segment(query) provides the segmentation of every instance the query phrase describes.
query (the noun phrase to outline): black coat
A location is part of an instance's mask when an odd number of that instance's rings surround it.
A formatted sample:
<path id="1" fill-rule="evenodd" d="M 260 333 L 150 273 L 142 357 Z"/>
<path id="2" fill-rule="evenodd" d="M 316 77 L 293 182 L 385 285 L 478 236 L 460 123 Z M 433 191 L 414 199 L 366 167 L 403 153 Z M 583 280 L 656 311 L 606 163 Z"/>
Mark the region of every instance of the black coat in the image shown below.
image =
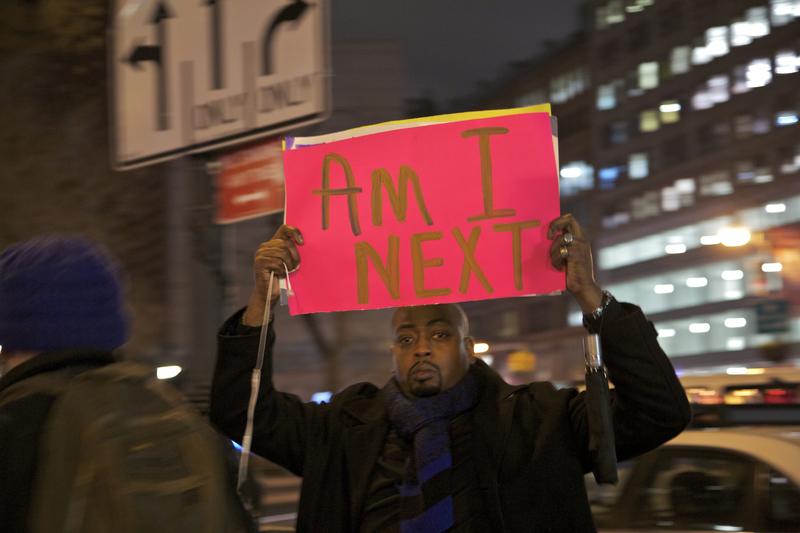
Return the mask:
<path id="1" fill-rule="evenodd" d="M 41 433 L 47 416 L 56 397 L 56 392 L 44 392 L 26 395 L 0 407 L 0 531 L 18 533 L 26 532 L 29 507 L 32 493 Z M 38 355 L 12 369 L 0 379 L 0 394 L 19 382 L 38 374 L 57 371 L 75 375 L 88 369 L 101 367 L 114 361 L 114 357 L 109 353 L 99 352 L 58 352 Z"/>
<path id="2" fill-rule="evenodd" d="M 485 382 L 477 407 L 470 414 L 480 488 L 496 531 L 517 532 L 542 531 L 571 533 L 595 530 L 584 485 L 584 473 L 591 469 L 584 394 L 572 389 L 557 390 L 546 381 L 515 387 L 504 382 L 491 368 L 477 361 Z M 367 382 L 350 386 L 323 405 L 302 402 L 298 397 L 274 390 L 271 377 L 271 354 L 276 334 L 269 325 L 267 358 L 255 419 L 253 451 L 303 477 L 297 527 L 298 532 L 357 532 L 370 476 L 390 426 L 376 386 Z M 622 461 L 657 447 L 682 431 L 690 421 L 690 405 L 669 361 L 658 345 L 654 328 L 637 306 L 612 303 L 621 306 L 603 326 L 602 342 L 608 373 L 616 388 L 612 396 L 617 456 Z M 235 314 L 221 331 L 211 401 L 211 420 L 230 437 L 242 439 L 251 374 L 258 345 L 258 335 L 225 335 L 241 316 Z"/>

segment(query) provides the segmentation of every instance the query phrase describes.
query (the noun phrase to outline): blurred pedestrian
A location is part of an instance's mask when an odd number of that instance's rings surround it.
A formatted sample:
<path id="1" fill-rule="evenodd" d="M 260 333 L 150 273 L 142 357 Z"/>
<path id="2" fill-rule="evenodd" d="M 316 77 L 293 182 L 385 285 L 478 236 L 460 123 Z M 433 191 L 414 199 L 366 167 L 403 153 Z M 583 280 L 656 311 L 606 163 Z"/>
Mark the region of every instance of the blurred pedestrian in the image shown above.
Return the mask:
<path id="1" fill-rule="evenodd" d="M 326 406 L 303 402 L 295 396 L 274 390 L 271 379 L 271 361 L 276 329 L 270 317 L 267 356 L 255 419 L 253 450 L 303 478 L 297 524 L 299 532 L 453 531 L 498 532 L 582 532 L 595 530 L 584 484 L 584 474 L 592 469 L 585 394 L 540 382 L 513 387 L 476 356 L 465 313 L 457 304 L 399 308 L 393 315 L 393 375 L 383 387 L 363 382 L 342 390 Z M 567 290 L 581 307 L 588 330 L 600 334 L 609 375 L 615 386 L 611 402 L 617 456 L 623 461 L 652 449 L 677 435 L 690 422 L 689 404 L 668 358 L 658 346 L 656 330 L 637 306 L 618 302 L 594 281 L 591 247 L 579 223 L 566 214 L 550 224 L 550 260 L 555 268 L 565 271 Z M 211 419 L 232 439 L 242 439 L 251 374 L 255 361 L 270 272 L 280 276 L 300 266 L 296 247 L 304 242 L 299 230 L 284 225 L 256 252 L 254 266 L 256 285 L 246 309 L 235 314 L 221 328 L 211 407 Z"/>
<path id="2" fill-rule="evenodd" d="M 113 352 L 127 341 L 129 326 L 116 267 L 108 255 L 87 239 L 70 236 L 46 236 L 11 246 L 0 254 L 0 457 L 0 530 L 11 533 L 106 532 L 241 532 L 253 530 L 250 521 L 236 495 L 231 468 L 226 464 L 224 440 L 197 414 L 189 409 L 176 389 L 156 379 L 154 368 L 118 361 Z"/>

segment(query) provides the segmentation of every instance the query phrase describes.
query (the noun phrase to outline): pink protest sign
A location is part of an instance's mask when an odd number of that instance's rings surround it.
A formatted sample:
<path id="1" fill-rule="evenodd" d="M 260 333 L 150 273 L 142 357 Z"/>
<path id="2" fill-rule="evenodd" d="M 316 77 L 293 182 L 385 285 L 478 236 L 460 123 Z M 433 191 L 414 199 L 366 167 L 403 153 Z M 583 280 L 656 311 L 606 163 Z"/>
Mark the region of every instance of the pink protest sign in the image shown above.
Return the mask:
<path id="1" fill-rule="evenodd" d="M 554 292 L 565 289 L 565 276 L 550 265 L 547 225 L 559 215 L 558 180 L 550 118 L 547 113 L 530 113 L 401 129 L 284 151 L 284 170 L 286 178 L 286 223 L 302 230 L 305 244 L 298 247 L 302 265 L 290 277 L 294 295 L 289 301 L 290 314 L 368 309 L 510 297 Z"/>

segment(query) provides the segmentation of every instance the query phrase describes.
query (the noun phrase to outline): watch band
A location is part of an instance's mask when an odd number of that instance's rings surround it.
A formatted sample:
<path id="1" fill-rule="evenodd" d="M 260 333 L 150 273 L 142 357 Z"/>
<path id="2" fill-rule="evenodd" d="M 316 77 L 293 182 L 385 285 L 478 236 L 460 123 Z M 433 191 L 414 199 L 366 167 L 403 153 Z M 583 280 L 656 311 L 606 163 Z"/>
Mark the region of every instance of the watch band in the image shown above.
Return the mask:
<path id="1" fill-rule="evenodd" d="M 606 290 L 602 290 L 602 297 L 600 305 L 592 311 L 583 315 L 583 323 L 586 328 L 590 330 L 595 330 L 597 325 L 601 322 L 604 313 L 610 303 L 615 300 L 612 294 Z"/>

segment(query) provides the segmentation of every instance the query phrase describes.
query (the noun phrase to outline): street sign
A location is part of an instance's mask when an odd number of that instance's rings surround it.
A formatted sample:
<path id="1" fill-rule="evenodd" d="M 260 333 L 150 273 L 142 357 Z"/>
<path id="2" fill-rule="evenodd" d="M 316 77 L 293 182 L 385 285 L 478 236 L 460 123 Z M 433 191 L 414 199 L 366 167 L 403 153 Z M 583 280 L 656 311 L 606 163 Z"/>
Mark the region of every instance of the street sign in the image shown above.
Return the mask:
<path id="1" fill-rule="evenodd" d="M 789 331 L 789 301 L 785 300 L 773 300 L 762 303 L 756 305 L 757 331 L 758 334 L 777 333 L 785 333 Z"/>
<path id="2" fill-rule="evenodd" d="M 204 151 L 277 133 L 324 120 L 330 107 L 327 0 L 179 0 L 114 0 L 110 34 L 111 116 L 113 126 L 112 161 L 116 169 L 129 169 L 177 157 L 187 153 Z"/>
<path id="3" fill-rule="evenodd" d="M 217 189 L 216 197 L 217 201 L 216 220 L 217 224 L 229 224 L 278 212 L 283 210 L 285 196 L 281 141 L 277 139 L 271 139 L 253 146 L 227 154 L 219 158 L 220 167 L 216 177 Z"/>

